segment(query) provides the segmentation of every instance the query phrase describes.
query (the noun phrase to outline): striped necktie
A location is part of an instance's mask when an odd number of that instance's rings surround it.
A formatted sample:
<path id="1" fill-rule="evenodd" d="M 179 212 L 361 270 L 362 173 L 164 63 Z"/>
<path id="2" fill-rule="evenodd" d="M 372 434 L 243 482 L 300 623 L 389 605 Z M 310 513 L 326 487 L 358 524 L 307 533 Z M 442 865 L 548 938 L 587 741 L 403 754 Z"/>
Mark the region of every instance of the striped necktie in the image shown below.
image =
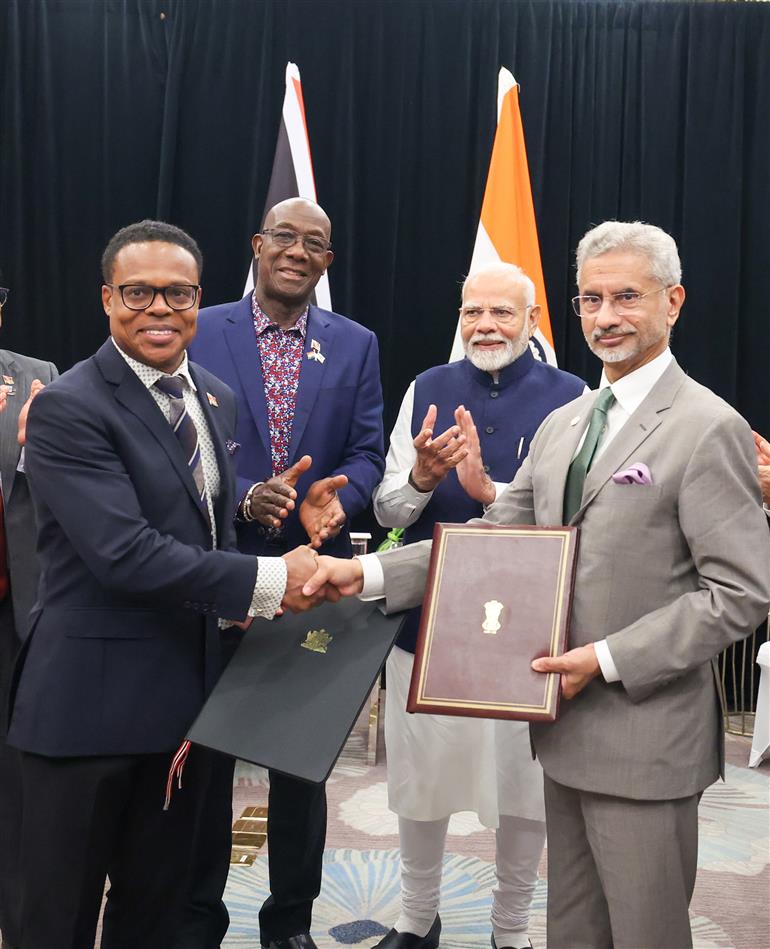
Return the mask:
<path id="1" fill-rule="evenodd" d="M 567 524 L 581 507 L 584 484 L 600 439 L 606 427 L 608 410 L 615 401 L 615 397 L 610 387 L 606 387 L 600 393 L 595 402 L 584 441 L 579 452 L 572 460 L 568 473 L 565 487 L 563 517 L 563 523 Z"/>
<path id="2" fill-rule="evenodd" d="M 211 529 L 211 524 L 207 502 L 205 481 L 198 434 L 196 427 L 186 408 L 183 397 L 184 381 L 181 376 L 165 376 L 158 379 L 154 385 L 170 399 L 170 424 L 182 448 L 198 492 L 200 506 Z"/>

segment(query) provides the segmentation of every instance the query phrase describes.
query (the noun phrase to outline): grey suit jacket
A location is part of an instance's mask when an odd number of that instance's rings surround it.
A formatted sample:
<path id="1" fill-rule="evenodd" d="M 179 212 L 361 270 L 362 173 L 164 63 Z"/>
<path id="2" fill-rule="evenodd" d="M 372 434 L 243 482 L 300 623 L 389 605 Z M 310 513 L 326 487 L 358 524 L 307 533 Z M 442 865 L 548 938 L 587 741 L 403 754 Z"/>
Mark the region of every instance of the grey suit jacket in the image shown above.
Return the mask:
<path id="1" fill-rule="evenodd" d="M 718 778 L 723 762 L 723 734 L 713 660 L 723 648 L 751 633 L 767 614 L 770 597 L 770 539 L 760 500 L 753 443 L 747 423 L 725 402 L 690 378 L 673 362 L 592 468 L 586 480 L 582 506 L 573 519 L 581 531 L 570 646 L 577 646 L 606 638 L 622 682 L 610 684 L 597 677 L 573 701 L 563 701 L 558 722 L 531 726 L 535 747 L 546 773 L 561 784 L 585 790 L 636 799 L 669 799 L 697 793 Z M 597 394 L 593 391 L 552 413 L 538 431 L 525 464 L 485 517 L 494 523 L 560 525 L 567 471 Z M 429 543 L 381 555 L 389 612 L 418 603 L 424 589 Z M 651 469 L 652 485 L 619 485 L 611 475 L 634 462 L 643 462 Z"/>
<path id="2" fill-rule="evenodd" d="M 17 471 L 21 450 L 17 440 L 18 416 L 28 397 L 32 381 L 35 377 L 45 384 L 58 377 L 58 372 L 54 364 L 5 350 L 0 350 L 0 384 L 8 384 L 6 380 L 13 380 L 13 394 L 8 396 L 5 410 L 0 415 L 0 471 L 5 512 L 5 524 L 7 551 L 16 633 L 21 640 L 26 633 L 28 616 L 35 599 L 39 572 L 35 555 L 36 531 L 34 511 L 25 474 Z"/>

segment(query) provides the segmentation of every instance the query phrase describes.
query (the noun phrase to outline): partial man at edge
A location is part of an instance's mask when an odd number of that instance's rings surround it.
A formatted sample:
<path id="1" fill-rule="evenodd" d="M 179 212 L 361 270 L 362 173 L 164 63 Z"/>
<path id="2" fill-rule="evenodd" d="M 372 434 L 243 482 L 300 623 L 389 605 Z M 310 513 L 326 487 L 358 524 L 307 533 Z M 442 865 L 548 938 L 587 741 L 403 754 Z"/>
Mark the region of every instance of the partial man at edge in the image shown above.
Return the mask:
<path id="1" fill-rule="evenodd" d="M 581 530 L 571 629 L 572 648 L 561 657 L 533 660 L 535 672 L 560 672 L 564 701 L 556 723 L 531 725 L 534 746 L 544 769 L 548 852 L 548 949 L 685 949 L 693 945 L 688 910 L 697 871 L 698 803 L 704 790 L 724 774 L 724 735 L 716 658 L 723 649 L 749 635 L 766 616 L 770 602 L 770 538 L 760 501 L 755 450 L 748 424 L 727 403 L 683 373 L 667 345 L 685 297 L 677 246 L 668 234 L 652 225 L 609 221 L 589 231 L 578 245 L 577 259 L 579 295 L 573 300 L 588 346 L 604 363 L 600 388 L 553 412 L 538 430 L 524 466 L 484 517 L 495 524 L 577 524 Z M 430 542 L 348 561 L 322 557 L 317 574 L 303 589 L 308 596 L 330 582 L 340 594 L 384 595 L 388 612 L 416 605 L 425 589 Z M 469 447 L 468 490 L 482 502 L 493 503 L 497 492 L 482 467 L 473 417 L 463 411 L 459 419 Z"/>
<path id="2" fill-rule="evenodd" d="M 278 554 L 309 541 L 326 552 L 349 557 L 351 550 L 347 523 L 367 506 L 384 470 L 381 387 L 377 339 L 374 333 L 351 320 L 311 304 L 317 282 L 333 260 L 330 219 L 316 202 L 294 197 L 278 204 L 267 213 L 262 231 L 251 239 L 256 263 L 255 289 L 241 300 L 201 310 L 198 334 L 190 349 L 191 357 L 232 387 L 238 407 L 236 520 L 237 544 L 242 553 Z M 272 949 L 308 949 L 315 945 L 310 934 L 313 902 L 320 890 L 326 830 L 326 785 L 315 785 L 271 771 L 268 810 L 268 849 L 270 893 L 259 914 L 261 944 Z M 207 838 L 202 836 L 198 870 L 187 917 L 175 949 L 207 949 L 227 927 L 227 912 L 220 898 L 229 870 L 232 784 L 232 762 L 229 758 L 215 776 Z"/>
<path id="3" fill-rule="evenodd" d="M 39 572 L 35 552 L 36 528 L 33 506 L 22 462 L 26 415 L 31 401 L 43 386 L 58 376 L 57 368 L 51 363 L 0 348 L 0 508 L 0 842 L 0 930 L 4 947 L 15 949 L 21 946 L 18 919 L 19 897 L 18 866 L 21 820 L 21 778 L 18 752 L 6 744 L 8 704 L 13 664 L 26 634 L 28 619 L 35 597 Z M 9 293 L 4 277 L 0 271 L 0 326 Z"/>
<path id="4" fill-rule="evenodd" d="M 389 808 L 399 816 L 402 893 L 401 916 L 378 946 L 385 949 L 436 949 L 440 935 L 439 896 L 445 842 L 450 815 L 462 811 L 475 811 L 484 826 L 496 828 L 496 887 L 492 902 L 492 945 L 500 949 L 520 949 L 530 946 L 527 921 L 545 838 L 542 768 L 532 759 L 528 726 L 524 723 L 406 713 L 406 705 L 421 608 L 411 609 L 387 664 L 388 698 L 385 715 Z M 529 342 L 541 316 L 533 282 L 517 265 L 495 262 L 471 273 L 463 285 L 460 313 L 465 359 L 429 369 L 409 385 L 391 436 L 384 479 L 374 494 L 374 511 L 381 525 L 405 528 L 405 545 L 431 537 L 436 522 L 462 522 L 482 515 L 484 507 L 467 493 L 456 473 L 467 452 L 454 412 L 462 404 L 475 418 L 484 465 L 499 494 L 513 478 L 528 453 L 531 440 L 544 418 L 554 409 L 576 398 L 586 389 L 584 381 L 534 358 Z"/>

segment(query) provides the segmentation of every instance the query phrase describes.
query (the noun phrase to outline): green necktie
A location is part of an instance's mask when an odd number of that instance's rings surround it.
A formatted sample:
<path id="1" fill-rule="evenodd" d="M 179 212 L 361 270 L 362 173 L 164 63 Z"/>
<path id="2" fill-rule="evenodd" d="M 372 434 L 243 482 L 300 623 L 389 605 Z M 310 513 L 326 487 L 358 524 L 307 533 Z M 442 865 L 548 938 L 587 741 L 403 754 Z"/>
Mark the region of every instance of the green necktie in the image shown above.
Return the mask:
<path id="1" fill-rule="evenodd" d="M 606 427 L 608 410 L 615 401 L 615 397 L 609 386 L 601 391 L 594 404 L 589 424 L 582 447 L 571 463 L 567 477 L 564 496 L 563 523 L 567 525 L 581 505 L 584 483 L 600 438 Z"/>

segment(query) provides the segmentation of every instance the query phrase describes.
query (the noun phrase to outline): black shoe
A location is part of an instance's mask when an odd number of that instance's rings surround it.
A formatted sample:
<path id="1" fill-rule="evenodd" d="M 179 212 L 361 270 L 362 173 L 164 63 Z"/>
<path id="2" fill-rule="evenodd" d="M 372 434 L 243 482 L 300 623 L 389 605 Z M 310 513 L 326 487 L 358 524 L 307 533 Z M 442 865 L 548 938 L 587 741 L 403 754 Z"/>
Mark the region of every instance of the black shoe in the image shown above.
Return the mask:
<path id="1" fill-rule="evenodd" d="M 491 943 L 492 949 L 497 949 L 497 945 L 493 933 L 491 936 Z M 534 949 L 533 948 L 531 941 L 532 940 L 528 940 L 530 949 Z"/>
<path id="2" fill-rule="evenodd" d="M 293 936 L 279 939 L 271 939 L 267 942 L 261 939 L 261 943 L 262 949 L 319 949 L 309 933 L 301 933 Z"/>
<path id="3" fill-rule="evenodd" d="M 441 931 L 441 922 L 438 913 L 427 935 L 423 937 L 407 932 L 402 933 L 392 928 L 385 936 L 373 949 L 436 949 L 439 945 L 439 938 Z"/>

